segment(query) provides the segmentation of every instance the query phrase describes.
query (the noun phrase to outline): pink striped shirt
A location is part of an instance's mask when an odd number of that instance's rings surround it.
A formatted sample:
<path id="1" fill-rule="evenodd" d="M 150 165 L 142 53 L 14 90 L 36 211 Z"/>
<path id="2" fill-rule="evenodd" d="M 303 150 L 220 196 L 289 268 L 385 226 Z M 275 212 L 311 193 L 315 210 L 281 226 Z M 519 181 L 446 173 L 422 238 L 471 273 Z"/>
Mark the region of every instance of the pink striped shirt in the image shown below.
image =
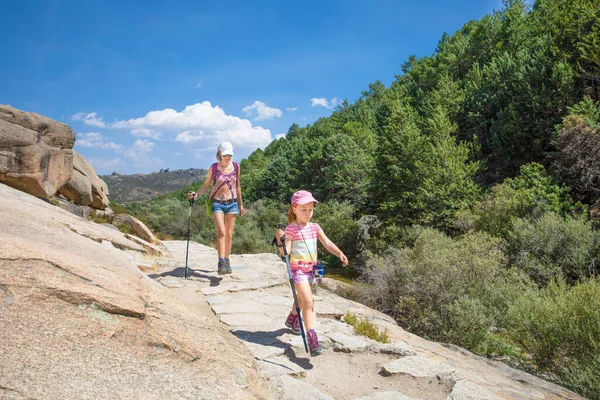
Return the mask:
<path id="1" fill-rule="evenodd" d="M 290 268 L 293 270 L 301 270 L 305 272 L 311 272 L 314 266 L 317 262 L 317 239 L 318 235 L 322 230 L 318 224 L 309 222 L 303 229 L 296 223 L 291 224 L 286 227 L 285 232 L 286 238 L 291 238 L 291 249 L 289 254 L 290 264 Z"/>

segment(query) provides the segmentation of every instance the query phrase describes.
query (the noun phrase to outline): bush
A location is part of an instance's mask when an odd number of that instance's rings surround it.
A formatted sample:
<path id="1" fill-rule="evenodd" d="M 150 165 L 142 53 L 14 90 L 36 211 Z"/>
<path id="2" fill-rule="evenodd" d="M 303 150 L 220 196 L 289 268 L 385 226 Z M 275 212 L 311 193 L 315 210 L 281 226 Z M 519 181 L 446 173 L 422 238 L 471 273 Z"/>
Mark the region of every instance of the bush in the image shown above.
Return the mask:
<path id="1" fill-rule="evenodd" d="M 516 220 L 512 229 L 508 235 L 508 252 L 512 265 L 526 272 L 540 286 L 544 286 L 550 281 L 564 277 L 571 284 L 596 272 L 595 260 L 600 256 L 599 237 L 586 217 L 565 218 L 553 213 L 549 213 L 534 221 L 523 219 Z"/>
<path id="2" fill-rule="evenodd" d="M 561 181 L 569 184 L 573 189 L 573 197 L 587 204 L 591 204 L 600 197 L 600 161 L 598 155 L 600 148 L 600 127 L 592 128 L 580 117 L 571 116 L 571 123 L 567 124 L 568 120 L 565 120 L 565 127 L 561 129 L 554 143 L 559 151 L 554 155 L 553 172 Z"/>
<path id="3" fill-rule="evenodd" d="M 534 289 L 529 278 L 519 271 L 505 268 L 507 261 L 503 251 L 504 241 L 484 233 L 477 233 L 466 235 L 455 240 L 436 230 L 418 228 L 420 233 L 411 247 L 390 250 L 386 255 L 375 257 L 368 261 L 363 278 L 366 284 L 359 287 L 358 296 L 360 300 L 373 307 L 394 316 L 400 325 L 412 332 L 435 340 L 449 341 L 476 351 L 482 343 L 490 340 L 490 332 L 505 324 L 507 310 L 512 301 L 523 292 Z"/>
<path id="4" fill-rule="evenodd" d="M 126 208 L 122 205 L 114 201 L 110 201 L 109 205 L 115 214 L 127 214 L 128 212 Z"/>
<path id="5" fill-rule="evenodd" d="M 267 208 L 262 204 L 258 204 L 257 209 L 252 205 L 249 206 L 244 217 L 238 217 L 236 220 L 235 232 L 234 230 L 231 252 L 237 254 L 252 254 L 270 252 L 276 252 L 275 248 L 271 243 L 272 239 L 277 228 L 277 221 L 281 221 L 283 216 L 279 211 L 273 208 Z"/>
<path id="6" fill-rule="evenodd" d="M 328 201 L 329 202 L 317 204 L 313 220 L 319 224 L 327 235 L 344 253 L 350 259 L 354 258 L 357 254 L 356 243 L 358 232 L 358 223 L 352 218 L 356 208 L 348 202 Z M 329 264 L 336 266 L 341 265 L 337 257 L 329 257 Z M 322 254 L 325 250 L 320 248 L 318 253 Z"/>
<path id="7" fill-rule="evenodd" d="M 533 163 L 521 166 L 521 174 L 515 178 L 507 178 L 502 184 L 494 186 L 489 194 L 473 208 L 471 217 L 468 211 L 463 209 L 459 214 L 459 223 L 467 227 L 473 227 L 477 230 L 482 230 L 494 236 L 504 237 L 511 229 L 514 222 L 517 218 L 537 218 L 547 212 L 553 212 L 565 216 L 570 215 L 579 210 L 568 196 L 569 189 L 559 185 L 550 177 L 546 173 L 542 165 Z"/>
<path id="8" fill-rule="evenodd" d="M 600 325 L 600 279 L 594 278 L 579 283 L 571 288 L 564 281 L 552 282 L 545 288 L 539 291 L 527 292 L 510 307 L 508 313 L 511 323 L 511 337 L 527 351 L 541 370 L 556 376 L 560 383 L 591 399 L 600 399 Z"/>

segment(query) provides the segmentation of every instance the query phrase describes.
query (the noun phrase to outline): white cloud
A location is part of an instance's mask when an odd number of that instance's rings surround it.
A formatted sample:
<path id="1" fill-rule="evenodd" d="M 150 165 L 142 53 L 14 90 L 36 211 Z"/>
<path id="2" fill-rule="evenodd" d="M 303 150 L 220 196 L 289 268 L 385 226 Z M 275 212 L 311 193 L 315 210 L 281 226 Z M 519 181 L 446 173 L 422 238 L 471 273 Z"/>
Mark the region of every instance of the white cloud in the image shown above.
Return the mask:
<path id="1" fill-rule="evenodd" d="M 231 141 L 236 147 L 257 148 L 263 148 L 272 140 L 270 131 L 260 126 L 253 126 L 249 120 L 226 114 L 220 107 L 211 105 L 209 101 L 188 106 L 181 112 L 171 109 L 152 111 L 140 118 L 118 121 L 110 125 L 112 128 L 129 129 L 144 128 L 163 133 L 177 132 L 176 141 L 187 144 L 193 149 L 210 149 L 211 153 L 221 141 Z"/>
<path id="2" fill-rule="evenodd" d="M 286 111 L 290 112 L 294 112 L 298 110 L 298 108 L 296 107 L 288 107 L 290 108 L 286 108 Z"/>
<path id="3" fill-rule="evenodd" d="M 243 110 L 247 116 L 252 116 L 256 115 L 255 120 L 272 119 L 281 117 L 283 113 L 280 109 L 269 107 L 263 102 L 259 101 L 255 101 L 252 105 L 249 105 L 243 108 Z"/>
<path id="4" fill-rule="evenodd" d="M 321 106 L 326 108 L 331 109 L 335 107 L 342 102 L 337 97 L 333 97 L 329 102 L 326 98 L 318 98 L 314 97 L 310 99 L 312 107 Z"/>
<path id="5" fill-rule="evenodd" d="M 72 115 L 71 119 L 77 121 L 82 121 L 87 125 L 100 127 L 104 128 L 106 127 L 106 123 L 104 122 L 102 117 L 97 117 L 97 113 L 95 112 L 90 113 L 86 114 L 81 112 L 76 114 Z"/>
<path id="6" fill-rule="evenodd" d="M 286 133 L 280 133 L 276 135 L 275 136 L 276 141 L 277 139 L 284 138 L 286 137 Z"/>
<path id="7" fill-rule="evenodd" d="M 137 167 L 154 167 L 159 166 L 165 164 L 161 159 L 152 157 L 151 154 L 154 149 L 155 145 L 154 143 L 146 139 L 136 139 L 134 143 L 130 147 L 125 150 L 125 156 L 129 159 L 133 161 L 133 165 Z"/>
<path id="8" fill-rule="evenodd" d="M 199 83 L 198 81 L 194 87 L 195 89 L 199 89 L 203 87 L 203 85 L 199 80 Z"/>
<path id="9" fill-rule="evenodd" d="M 135 161 L 140 161 L 148 157 L 149 153 L 151 153 L 154 148 L 154 143 L 148 140 L 144 139 L 136 139 L 134 143 L 125 151 L 125 156 Z"/>
<path id="10" fill-rule="evenodd" d="M 114 151 L 119 152 L 123 150 L 123 146 L 112 142 L 107 142 L 102 134 L 95 132 L 90 132 L 88 133 L 81 133 L 77 135 L 76 145 L 80 147 L 93 148 L 109 149 Z"/>
<path id="11" fill-rule="evenodd" d="M 86 160 L 96 169 L 100 169 L 109 168 L 120 166 L 124 165 L 123 164 L 123 160 L 119 158 L 114 159 L 110 160 L 103 160 L 91 158 L 91 159 Z"/>
<path id="12" fill-rule="evenodd" d="M 159 139 L 162 135 L 162 133 L 147 128 L 141 127 L 138 128 L 130 129 L 130 133 L 135 137 L 146 137 L 154 139 Z"/>
<path id="13" fill-rule="evenodd" d="M 329 104 L 326 98 L 311 98 L 310 101 L 311 101 L 311 105 L 312 107 L 321 106 L 328 108 L 329 108 Z"/>

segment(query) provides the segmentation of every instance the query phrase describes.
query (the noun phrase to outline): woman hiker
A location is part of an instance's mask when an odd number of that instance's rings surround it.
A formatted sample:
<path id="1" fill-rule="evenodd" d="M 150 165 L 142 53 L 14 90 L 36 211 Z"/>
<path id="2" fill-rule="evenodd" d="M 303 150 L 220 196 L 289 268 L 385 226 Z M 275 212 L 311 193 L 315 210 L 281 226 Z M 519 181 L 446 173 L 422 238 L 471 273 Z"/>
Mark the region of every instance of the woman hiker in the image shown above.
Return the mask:
<path id="1" fill-rule="evenodd" d="M 192 191 L 188 193 L 188 200 L 195 199 L 207 192 L 212 183 L 209 198 L 212 202 L 212 214 L 216 227 L 217 235 L 218 271 L 219 275 L 232 273 L 229 259 L 232 245 L 232 236 L 237 215 L 244 216 L 245 212 L 242 201 L 242 193 L 240 183 L 240 168 L 238 163 L 232 161 L 233 147 L 230 142 L 221 142 L 216 155 L 218 162 L 211 165 L 206 180 L 197 193 Z"/>

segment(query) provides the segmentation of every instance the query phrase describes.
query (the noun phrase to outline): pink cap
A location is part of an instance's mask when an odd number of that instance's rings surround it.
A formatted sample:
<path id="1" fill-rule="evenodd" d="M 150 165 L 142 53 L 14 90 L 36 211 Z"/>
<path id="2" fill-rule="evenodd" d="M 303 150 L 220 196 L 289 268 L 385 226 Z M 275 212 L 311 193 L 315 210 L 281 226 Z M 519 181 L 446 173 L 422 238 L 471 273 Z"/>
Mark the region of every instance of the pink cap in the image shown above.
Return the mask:
<path id="1" fill-rule="evenodd" d="M 297 205 L 301 205 L 306 204 L 312 202 L 318 202 L 312 195 L 311 193 L 305 190 L 301 190 L 294 193 L 291 200 L 292 205 L 296 206 Z"/>

